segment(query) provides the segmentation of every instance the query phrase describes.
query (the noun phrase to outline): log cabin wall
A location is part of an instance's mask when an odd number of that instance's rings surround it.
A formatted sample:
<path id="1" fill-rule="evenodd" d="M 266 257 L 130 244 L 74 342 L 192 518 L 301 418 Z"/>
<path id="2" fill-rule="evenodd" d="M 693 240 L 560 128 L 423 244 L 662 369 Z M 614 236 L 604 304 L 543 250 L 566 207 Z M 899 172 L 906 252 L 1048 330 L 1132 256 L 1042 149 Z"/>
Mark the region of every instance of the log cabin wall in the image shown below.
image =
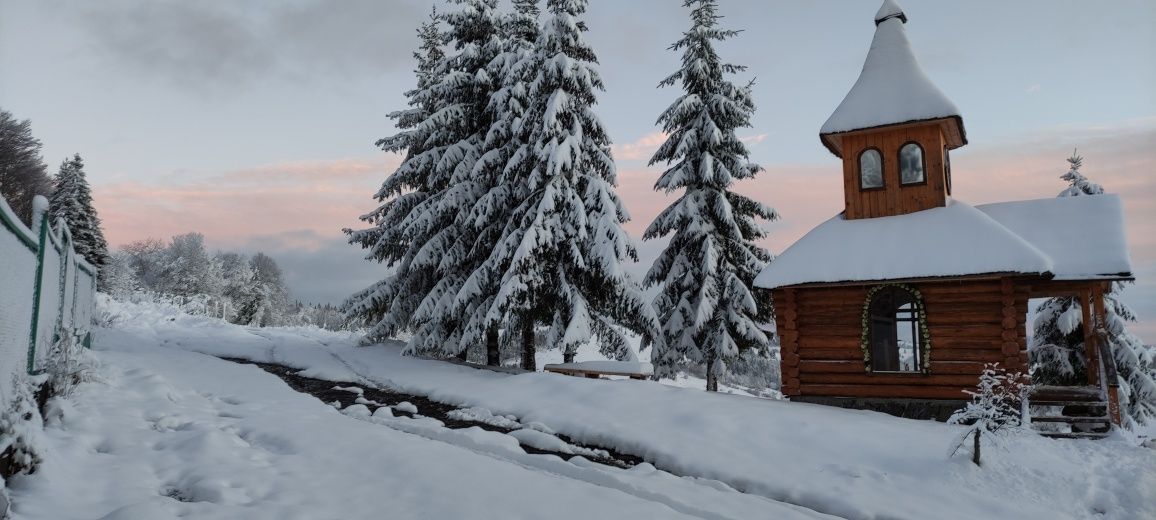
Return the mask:
<path id="1" fill-rule="evenodd" d="M 1007 280 L 992 279 L 980 281 L 949 281 L 906 284 L 920 291 L 926 311 L 930 340 L 930 374 L 897 374 L 867 373 L 860 345 L 862 310 L 870 285 L 779 289 L 774 292 L 781 344 L 783 392 L 789 396 L 814 396 L 913 399 L 967 399 L 962 390 L 973 390 L 985 362 L 997 362 L 1010 370 L 1023 370 L 1027 363 L 1025 328 L 1028 290 Z"/>
<path id="2" fill-rule="evenodd" d="M 936 123 L 906 125 L 885 129 L 846 134 L 841 137 L 844 162 L 845 219 L 871 218 L 904 214 L 946 205 L 947 195 L 944 162 L 944 148 L 945 142 L 940 125 Z M 899 149 L 908 142 L 917 142 L 923 147 L 926 182 L 922 184 L 900 185 Z M 884 187 L 880 189 L 860 190 L 859 159 L 860 153 L 870 148 L 879 149 L 883 159 Z"/>

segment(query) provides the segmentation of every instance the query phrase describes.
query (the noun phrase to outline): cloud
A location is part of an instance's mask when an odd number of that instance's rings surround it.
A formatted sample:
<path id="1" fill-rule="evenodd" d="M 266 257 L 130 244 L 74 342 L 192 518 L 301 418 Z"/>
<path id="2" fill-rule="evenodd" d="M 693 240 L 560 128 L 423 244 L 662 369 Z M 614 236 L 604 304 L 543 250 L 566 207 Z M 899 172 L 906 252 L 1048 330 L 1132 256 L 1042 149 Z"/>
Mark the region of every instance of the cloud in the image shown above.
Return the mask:
<path id="1" fill-rule="evenodd" d="M 741 141 L 750 145 L 756 145 L 760 144 L 768 138 L 769 134 L 764 133 L 760 134 L 748 136 L 742 136 L 739 138 Z"/>
<path id="2" fill-rule="evenodd" d="M 399 159 L 394 155 L 383 155 L 378 158 L 282 163 L 238 170 L 181 182 L 150 182 L 128 181 L 94 185 L 94 197 L 110 242 L 119 245 L 149 237 L 164 238 L 180 232 L 200 231 L 222 246 L 245 243 L 257 236 L 274 236 L 290 231 L 306 230 L 319 236 L 339 236 L 343 227 L 357 227 L 357 216 L 371 210 L 375 203 L 371 197 L 387 174 L 397 167 Z M 303 235 L 295 244 L 300 247 L 308 248 L 313 235 Z"/>
<path id="3" fill-rule="evenodd" d="M 612 145 L 612 151 L 613 155 L 616 160 L 634 161 L 648 161 L 661 144 L 669 137 L 663 132 L 653 132 L 642 137 L 634 142 L 618 145 Z"/>
<path id="4" fill-rule="evenodd" d="M 286 284 L 295 298 L 305 302 L 339 304 L 354 293 L 366 288 L 387 275 L 389 269 L 383 265 L 365 260 L 365 252 L 358 247 L 347 243 L 343 236 L 307 230 L 295 230 L 271 235 L 254 236 L 239 242 L 228 244 L 227 249 L 249 254 L 263 252 L 275 259 L 283 272 Z"/>
<path id="5" fill-rule="evenodd" d="M 54 2 L 52 7 L 81 28 L 93 47 L 114 67 L 121 67 L 147 78 L 163 80 L 181 88 L 192 89 L 245 85 L 264 79 L 307 81 L 314 75 L 353 77 L 363 75 L 376 76 L 390 70 L 402 70 L 410 65 L 410 53 L 396 51 L 415 47 L 414 29 L 426 13 L 415 2 L 367 0 L 303 0 L 254 4 L 230 2 L 167 0 L 103 0 L 99 2 Z"/>
<path id="6" fill-rule="evenodd" d="M 656 151 L 668 139 L 668 134 L 661 132 L 654 132 L 645 135 L 637 140 L 626 144 L 617 144 L 612 146 L 612 152 L 615 159 L 621 161 L 649 161 Z M 764 133 L 750 136 L 740 136 L 739 139 L 750 146 L 758 145 L 768 138 L 769 134 Z"/>
<path id="7" fill-rule="evenodd" d="M 1032 94 L 1037 93 L 1041 91 L 1041 85 L 1037 83 L 1030 86 L 1026 89 L 1025 88 L 1025 93 Z"/>

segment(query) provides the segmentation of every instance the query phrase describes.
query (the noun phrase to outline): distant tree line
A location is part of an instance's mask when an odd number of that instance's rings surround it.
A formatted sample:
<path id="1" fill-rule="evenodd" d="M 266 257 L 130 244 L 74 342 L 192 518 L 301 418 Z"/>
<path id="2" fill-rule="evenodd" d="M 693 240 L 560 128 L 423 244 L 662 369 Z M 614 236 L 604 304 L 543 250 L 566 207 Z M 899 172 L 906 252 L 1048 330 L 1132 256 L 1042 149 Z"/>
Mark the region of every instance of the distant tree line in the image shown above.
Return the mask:
<path id="1" fill-rule="evenodd" d="M 124 300 L 157 300 L 175 304 L 192 313 L 219 317 L 232 323 L 259 327 L 311 325 L 333 330 L 349 329 L 351 324 L 336 307 L 326 304 L 304 304 L 291 298 L 284 282 L 282 271 L 274 259 L 263 253 L 248 256 L 233 252 L 218 252 L 211 255 L 205 248 L 203 234 L 188 233 L 175 236 L 167 243 L 151 238 L 131 243 L 112 254 L 106 268 L 106 292 L 114 298 Z"/>

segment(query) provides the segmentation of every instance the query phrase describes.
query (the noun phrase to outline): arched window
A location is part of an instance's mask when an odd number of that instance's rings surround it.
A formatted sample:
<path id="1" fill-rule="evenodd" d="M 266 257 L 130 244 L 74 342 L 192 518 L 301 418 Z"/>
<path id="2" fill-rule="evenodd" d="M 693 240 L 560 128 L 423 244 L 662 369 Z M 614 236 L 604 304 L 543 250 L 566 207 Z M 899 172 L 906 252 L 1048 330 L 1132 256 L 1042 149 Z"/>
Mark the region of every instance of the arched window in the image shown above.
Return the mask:
<path id="1" fill-rule="evenodd" d="M 902 285 L 888 285 L 877 287 L 871 290 L 865 303 L 861 347 L 870 372 L 898 372 L 915 373 L 924 372 L 929 366 L 927 359 L 930 345 L 925 322 L 925 314 L 921 298 L 917 291 Z"/>
<path id="2" fill-rule="evenodd" d="M 924 164 L 924 155 L 922 147 L 918 143 L 910 142 L 902 146 L 899 151 L 900 179 L 902 185 L 920 184 L 925 182 L 926 178 Z"/>
<path id="3" fill-rule="evenodd" d="M 878 149 L 873 148 L 869 148 L 860 153 L 859 160 L 859 172 L 861 189 L 866 190 L 884 188 L 882 156 Z"/>

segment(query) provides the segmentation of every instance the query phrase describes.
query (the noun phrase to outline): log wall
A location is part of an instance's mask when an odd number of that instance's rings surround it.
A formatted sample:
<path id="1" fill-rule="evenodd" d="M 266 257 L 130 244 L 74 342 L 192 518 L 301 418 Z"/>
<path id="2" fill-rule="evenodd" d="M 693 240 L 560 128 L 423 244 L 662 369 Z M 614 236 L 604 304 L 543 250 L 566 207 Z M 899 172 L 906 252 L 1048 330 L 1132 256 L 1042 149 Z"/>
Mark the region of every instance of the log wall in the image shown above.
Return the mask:
<path id="1" fill-rule="evenodd" d="M 932 399 L 959 399 L 968 397 L 961 390 L 974 388 L 984 363 L 997 362 L 1009 370 L 1023 370 L 1027 367 L 1026 330 L 1028 291 L 1026 286 L 1017 287 L 1011 279 L 979 281 L 932 282 L 907 284 L 921 291 L 926 311 L 930 340 L 930 374 L 882 374 L 866 372 L 861 348 L 861 313 L 870 286 L 850 286 L 778 289 L 774 294 L 781 343 L 783 392 L 787 395 Z"/>

